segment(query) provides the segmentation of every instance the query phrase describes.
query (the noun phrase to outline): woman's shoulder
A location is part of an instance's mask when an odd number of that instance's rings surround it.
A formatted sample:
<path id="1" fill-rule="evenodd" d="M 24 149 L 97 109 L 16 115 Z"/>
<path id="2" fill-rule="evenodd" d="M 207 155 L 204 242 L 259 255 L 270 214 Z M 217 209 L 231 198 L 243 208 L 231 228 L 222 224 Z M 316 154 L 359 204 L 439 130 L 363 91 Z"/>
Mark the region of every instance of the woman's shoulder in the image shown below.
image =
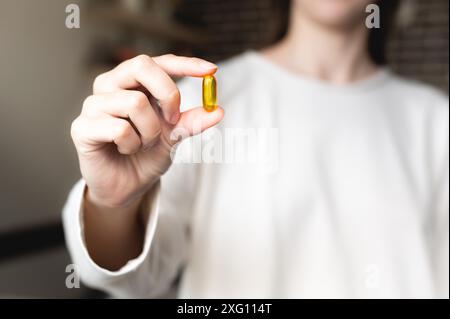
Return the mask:
<path id="1" fill-rule="evenodd" d="M 433 85 L 416 80 L 407 78 L 393 73 L 394 72 L 389 72 L 390 74 L 389 89 L 392 94 L 397 96 L 401 100 L 406 100 L 408 105 L 415 105 L 420 108 L 425 108 L 439 112 L 448 112 L 449 106 L 449 97 L 447 93 Z"/>
<path id="2" fill-rule="evenodd" d="M 432 85 L 415 80 L 407 79 L 397 75 L 392 75 L 389 86 L 389 91 L 385 99 L 393 98 L 393 102 L 388 105 L 399 111 L 400 118 L 410 124 L 410 128 L 422 133 L 428 146 L 428 152 L 432 153 L 434 158 L 438 161 L 447 158 L 449 145 L 448 146 L 449 118 L 449 98 L 447 93 Z M 436 165 L 441 166 L 438 162 Z"/>
<path id="3" fill-rule="evenodd" d="M 441 127 L 444 130 L 448 131 L 449 121 L 449 97 L 447 93 L 433 85 L 422 82 L 416 80 L 408 79 L 398 75 L 392 75 L 389 88 L 389 97 L 393 97 L 395 102 L 405 110 L 405 116 L 412 118 L 422 118 L 422 120 L 427 121 L 429 126 Z"/>

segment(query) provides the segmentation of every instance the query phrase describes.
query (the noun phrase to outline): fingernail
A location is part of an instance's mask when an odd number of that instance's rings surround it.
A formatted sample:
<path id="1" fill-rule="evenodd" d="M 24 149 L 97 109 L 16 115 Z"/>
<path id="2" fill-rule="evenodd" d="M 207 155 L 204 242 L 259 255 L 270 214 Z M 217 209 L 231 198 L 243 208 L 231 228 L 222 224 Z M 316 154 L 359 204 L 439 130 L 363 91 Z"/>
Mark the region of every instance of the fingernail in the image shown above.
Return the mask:
<path id="1" fill-rule="evenodd" d="M 201 65 L 202 68 L 208 70 L 217 69 L 217 65 L 216 65 L 213 63 L 206 61 L 201 61 L 200 65 Z"/>

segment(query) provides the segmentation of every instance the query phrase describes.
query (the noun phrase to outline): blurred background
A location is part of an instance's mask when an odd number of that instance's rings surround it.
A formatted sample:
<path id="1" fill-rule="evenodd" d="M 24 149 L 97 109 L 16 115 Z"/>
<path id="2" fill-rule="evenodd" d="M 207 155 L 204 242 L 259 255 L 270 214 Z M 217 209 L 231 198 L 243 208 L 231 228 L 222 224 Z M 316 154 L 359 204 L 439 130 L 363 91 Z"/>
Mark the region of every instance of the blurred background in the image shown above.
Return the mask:
<path id="1" fill-rule="evenodd" d="M 256 49 L 273 42 L 283 34 L 286 22 L 282 7 L 286 2 L 274 0 L 73 0 L 1 0 L 0 8 L 0 297 L 84 298 L 101 297 L 101 293 L 86 288 L 68 289 L 65 284 L 67 265 L 71 262 L 65 247 L 60 221 L 61 210 L 69 190 L 79 177 L 76 155 L 70 137 L 70 124 L 80 111 L 84 98 L 89 95 L 94 77 L 124 60 L 140 53 L 156 55 L 168 52 L 205 58 L 217 62 L 251 48 Z M 395 30 L 388 42 L 388 65 L 401 75 L 429 83 L 448 92 L 449 57 L 448 38 L 448 0 L 403 0 L 395 20 Z M 80 6 L 81 26 L 78 30 L 65 28 L 66 6 L 72 3 Z"/>

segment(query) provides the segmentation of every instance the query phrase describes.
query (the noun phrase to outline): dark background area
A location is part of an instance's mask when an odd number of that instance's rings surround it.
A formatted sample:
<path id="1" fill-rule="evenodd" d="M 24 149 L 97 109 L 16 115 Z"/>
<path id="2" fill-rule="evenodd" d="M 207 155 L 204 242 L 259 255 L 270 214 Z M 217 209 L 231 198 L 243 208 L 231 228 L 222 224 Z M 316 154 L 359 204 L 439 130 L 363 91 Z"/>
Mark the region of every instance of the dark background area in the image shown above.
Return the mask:
<path id="1" fill-rule="evenodd" d="M 64 245 L 60 222 L 61 209 L 71 187 L 79 177 L 78 166 L 69 133 L 71 121 L 78 115 L 83 100 L 88 95 L 94 76 L 123 60 L 139 53 L 155 55 L 169 52 L 203 57 L 215 61 L 220 61 L 250 48 L 259 48 L 274 40 L 280 31 L 280 15 L 276 8 L 276 0 L 124 0 L 120 1 L 100 0 L 1 0 L 0 8 L 0 162 L 0 297 L 91 297 L 100 295 L 84 287 L 80 289 L 66 289 L 65 284 L 65 269 L 70 260 Z M 388 43 L 388 65 L 401 75 L 429 83 L 448 92 L 448 0 L 402 0 L 395 22 L 395 29 Z M 65 26 L 65 6 L 70 3 L 79 4 L 81 11 L 81 28 L 69 30 Z"/>
<path id="2" fill-rule="evenodd" d="M 147 22 L 154 17 L 169 16 L 174 33 L 169 36 L 160 30 L 161 40 L 156 32 L 146 32 L 145 27 L 129 27 L 127 32 L 122 23 L 111 23 L 108 25 L 116 25 L 126 36 L 121 37 L 114 43 L 139 52 L 153 51 L 155 55 L 167 51 L 203 57 L 216 62 L 240 53 L 250 48 L 256 49 L 273 42 L 284 28 L 285 22 L 283 11 L 284 5 L 279 5 L 290 1 L 278 0 L 188 0 L 186 1 L 167 1 L 166 5 L 159 7 L 154 5 L 155 1 L 143 1 L 150 4 L 144 12 L 150 17 Z M 396 15 L 393 30 L 387 45 L 388 65 L 399 74 L 430 83 L 448 91 L 448 18 L 449 2 L 445 0 L 400 0 L 400 6 Z M 105 1 L 93 1 L 93 6 L 101 10 L 111 5 L 111 1 L 107 1 L 108 5 L 104 6 Z M 163 41 L 164 45 L 155 46 L 149 40 L 148 35 L 157 40 Z M 161 14 L 166 10 L 169 14 Z M 143 43 L 149 47 L 147 51 Z M 160 13 L 154 13 L 158 8 Z M 187 36 L 183 36 L 183 30 Z"/>

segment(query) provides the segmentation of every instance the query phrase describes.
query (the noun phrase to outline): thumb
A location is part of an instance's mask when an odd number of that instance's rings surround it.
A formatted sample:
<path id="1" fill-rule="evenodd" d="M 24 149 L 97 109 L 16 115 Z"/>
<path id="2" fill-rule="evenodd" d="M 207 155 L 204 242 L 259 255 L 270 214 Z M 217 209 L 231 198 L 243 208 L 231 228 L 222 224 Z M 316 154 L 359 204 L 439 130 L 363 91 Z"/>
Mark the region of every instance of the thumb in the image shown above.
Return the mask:
<path id="1" fill-rule="evenodd" d="M 178 123 L 174 126 L 174 131 L 182 131 L 185 136 L 183 137 L 193 136 L 201 133 L 207 129 L 219 123 L 223 119 L 224 115 L 224 110 L 219 107 L 213 112 L 209 112 L 205 111 L 203 107 L 197 107 L 181 113 Z"/>

